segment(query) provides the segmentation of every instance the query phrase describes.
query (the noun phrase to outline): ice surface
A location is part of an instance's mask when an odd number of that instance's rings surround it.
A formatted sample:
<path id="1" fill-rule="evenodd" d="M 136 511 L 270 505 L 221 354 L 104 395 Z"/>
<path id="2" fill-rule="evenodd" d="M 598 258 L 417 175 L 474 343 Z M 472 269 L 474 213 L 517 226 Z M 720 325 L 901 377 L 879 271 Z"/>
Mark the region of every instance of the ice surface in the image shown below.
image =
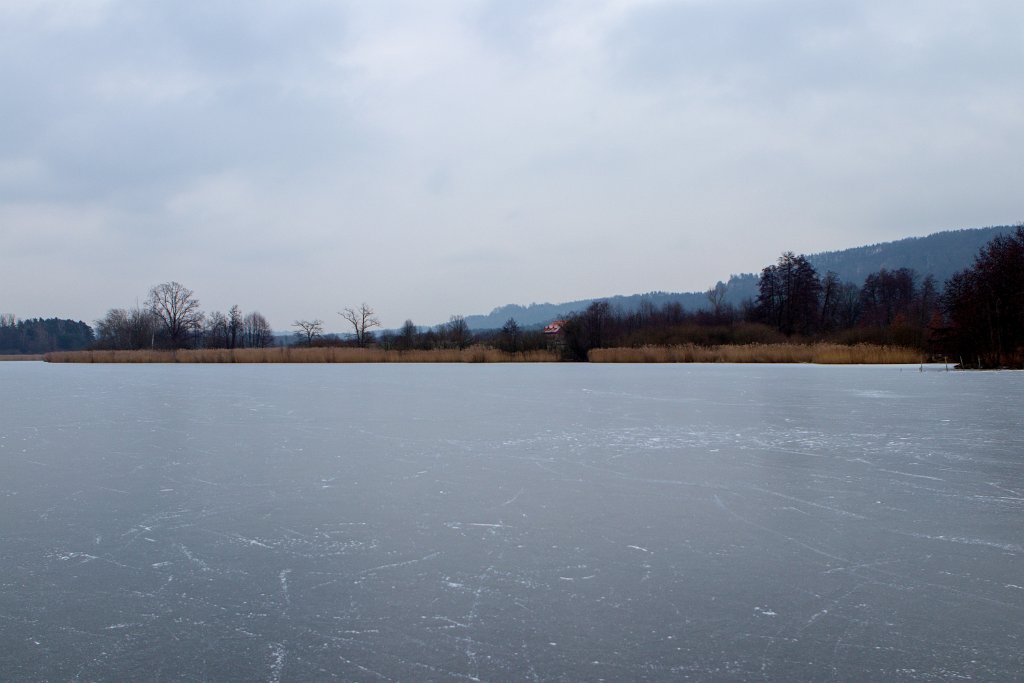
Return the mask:
<path id="1" fill-rule="evenodd" d="M 494 365 L 89 366 L 6 363 L 0 367 L 0 675 L 1 680 L 957 680 L 1019 680 L 1024 663 L 1024 373 L 919 372 L 917 367 Z"/>

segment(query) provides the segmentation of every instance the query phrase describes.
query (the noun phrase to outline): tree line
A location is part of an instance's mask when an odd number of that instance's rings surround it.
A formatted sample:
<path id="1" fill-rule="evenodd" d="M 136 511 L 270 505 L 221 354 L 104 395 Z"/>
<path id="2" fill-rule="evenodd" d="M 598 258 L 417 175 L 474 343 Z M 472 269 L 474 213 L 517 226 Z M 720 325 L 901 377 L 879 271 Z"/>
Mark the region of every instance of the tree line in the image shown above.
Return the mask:
<path id="1" fill-rule="evenodd" d="M 787 252 L 761 271 L 756 298 L 747 299 L 737 306 L 726 303 L 727 285 L 720 283 L 706 292 L 707 310 L 688 311 L 675 302 L 658 307 L 644 302 L 635 310 L 618 311 L 604 301 L 596 301 L 583 311 L 567 316 L 558 339 L 566 359 L 585 360 L 590 349 L 626 346 L 693 344 L 702 345 L 768 343 L 787 341 L 829 341 L 846 344 L 869 343 L 915 347 L 935 356 L 951 357 L 964 367 L 1024 367 L 1024 224 L 1009 234 L 996 237 L 981 249 L 973 265 L 953 275 L 941 289 L 931 275 L 922 277 L 913 268 L 883 269 L 868 275 L 861 284 L 841 281 L 834 272 L 818 273 L 805 256 Z"/>
<path id="2" fill-rule="evenodd" d="M 346 337 L 325 333 L 323 319 L 294 321 L 296 344 L 307 346 L 355 346 L 359 347 L 376 346 L 386 349 L 404 350 L 465 349 L 475 344 L 482 343 L 490 344 L 497 337 L 492 331 L 472 332 L 463 316 L 453 314 L 447 323 L 424 328 L 407 319 L 399 330 L 384 330 L 376 334 L 373 329 L 381 326 L 373 308 L 364 303 L 357 309 L 347 308 L 337 314 L 351 325 L 353 332 Z M 541 338 L 538 348 L 545 346 Z"/>
<path id="3" fill-rule="evenodd" d="M 943 297 L 949 324 L 944 330 L 946 343 L 958 353 L 962 365 L 982 367 L 1024 367 L 1024 223 L 1009 234 L 997 237 L 982 248 L 971 267 L 957 273 L 947 282 Z"/>
<path id="4" fill-rule="evenodd" d="M 627 346 L 694 344 L 698 345 L 830 341 L 844 344 L 867 343 L 908 346 L 951 358 L 968 367 L 1024 367 L 1024 223 L 1011 232 L 994 238 L 979 251 L 972 266 L 954 274 L 941 288 L 930 275 L 922 277 L 912 268 L 881 269 L 866 276 L 862 283 L 843 282 L 834 272 L 819 273 L 804 255 L 786 252 L 759 273 L 756 296 L 735 305 L 728 302 L 728 285 L 720 282 L 705 293 L 706 308 L 689 311 L 676 301 L 658 306 L 644 298 L 636 308 L 622 311 L 599 299 L 582 311 L 565 316 L 556 334 L 545 334 L 538 328 L 524 328 L 512 317 L 499 329 L 472 331 L 462 315 L 453 315 L 447 323 L 423 329 L 407 319 L 399 330 L 373 331 L 382 325 L 374 310 L 365 303 L 337 312 L 353 331 L 346 337 L 325 333 L 323 319 L 294 321 L 294 343 L 305 345 L 375 346 L 399 350 L 464 349 L 476 343 L 514 352 L 556 347 L 566 360 L 585 360 L 590 349 Z M 0 315 L 0 353 L 36 353 L 92 347 L 97 349 L 262 348 L 275 344 L 275 336 L 266 318 L 256 311 L 245 313 L 236 305 L 224 312 L 203 312 L 194 292 L 176 281 L 152 286 L 143 305 L 112 309 L 91 328 L 83 322 L 53 319 L 16 320 L 13 315 Z"/>
<path id="5" fill-rule="evenodd" d="M 175 281 L 152 286 L 143 305 L 130 308 L 112 308 L 96 323 L 94 348 L 120 350 L 198 348 L 262 348 L 274 345 L 274 333 L 266 318 L 258 312 L 243 313 L 236 304 L 226 312 L 216 311 L 206 313 L 201 310 L 199 301 L 194 291 Z"/>
<path id="6" fill-rule="evenodd" d="M 569 359 L 583 360 L 590 349 L 603 347 L 689 344 L 704 345 L 828 341 L 847 344 L 860 343 L 895 344 L 927 349 L 936 335 L 932 326 L 940 313 L 938 293 L 933 278 L 920 278 L 913 269 L 881 270 L 868 276 L 861 285 L 841 281 L 833 272 L 820 276 L 805 256 L 786 252 L 773 264 L 762 269 L 756 298 L 745 300 L 738 306 L 726 302 L 727 286 L 722 282 L 706 292 L 707 308 L 690 312 L 672 301 L 660 307 L 644 302 L 634 311 L 618 311 L 601 300 L 581 312 L 568 317 L 561 329 L 565 354 Z"/>
<path id="7" fill-rule="evenodd" d="M 92 328 L 84 322 L 58 318 L 18 320 L 13 314 L 0 314 L 0 355 L 41 354 L 53 351 L 68 351 L 84 349 L 90 346 L 94 340 Z"/>

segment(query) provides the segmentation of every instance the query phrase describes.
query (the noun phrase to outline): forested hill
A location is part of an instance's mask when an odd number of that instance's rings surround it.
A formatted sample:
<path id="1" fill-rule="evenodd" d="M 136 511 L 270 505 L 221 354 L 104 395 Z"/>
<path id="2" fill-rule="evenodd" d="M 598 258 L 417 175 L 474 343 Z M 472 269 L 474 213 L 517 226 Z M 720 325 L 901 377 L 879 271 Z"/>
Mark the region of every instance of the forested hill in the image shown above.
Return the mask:
<path id="1" fill-rule="evenodd" d="M 829 270 L 836 272 L 843 281 L 862 284 L 866 276 L 883 268 L 891 270 L 904 267 L 913 269 L 922 276 L 932 274 L 940 286 L 956 272 L 971 265 L 980 248 L 998 235 L 1007 234 L 1013 230 L 1013 226 L 999 226 L 976 229 L 966 229 L 940 232 L 923 237 L 913 237 L 895 241 L 837 251 L 808 255 L 808 259 L 822 276 Z"/>
<path id="2" fill-rule="evenodd" d="M 574 312 L 583 310 L 596 300 L 608 301 L 612 306 L 621 310 L 635 310 L 643 299 L 657 306 L 662 306 L 666 303 L 678 301 L 688 310 L 693 310 L 707 305 L 707 297 L 702 293 L 649 292 L 644 294 L 620 295 L 595 299 L 587 299 L 554 304 L 550 303 L 532 304 L 525 306 L 510 304 L 494 309 L 489 315 L 473 315 L 464 317 L 470 329 L 494 329 L 499 328 L 512 317 L 521 325 L 527 327 L 546 324 L 552 320 L 567 316 Z"/>
<path id="3" fill-rule="evenodd" d="M 68 351 L 86 349 L 94 340 L 93 332 L 90 326 L 83 322 L 57 318 L 20 320 L 9 314 L 0 314 L 0 355 L 39 354 L 55 351 Z"/>
<path id="4" fill-rule="evenodd" d="M 867 275 L 882 269 L 912 268 L 922 276 L 932 274 L 940 287 L 954 273 L 971 265 L 980 248 L 996 236 L 1011 232 L 1013 226 L 998 226 L 985 228 L 944 231 L 922 237 L 916 237 L 842 250 L 806 255 L 820 275 L 833 270 L 844 281 L 861 285 Z M 650 292 L 645 294 L 619 295 L 559 303 L 536 303 L 525 306 L 511 304 L 499 307 L 487 314 L 466 316 L 465 320 L 471 329 L 498 329 L 510 318 L 527 327 L 540 325 L 584 309 L 594 301 L 603 300 L 624 311 L 635 310 L 643 300 L 660 307 L 669 302 L 678 302 L 689 311 L 708 308 L 708 300 L 703 292 Z M 728 281 L 727 302 L 736 305 L 757 295 L 757 274 L 732 275 Z"/>

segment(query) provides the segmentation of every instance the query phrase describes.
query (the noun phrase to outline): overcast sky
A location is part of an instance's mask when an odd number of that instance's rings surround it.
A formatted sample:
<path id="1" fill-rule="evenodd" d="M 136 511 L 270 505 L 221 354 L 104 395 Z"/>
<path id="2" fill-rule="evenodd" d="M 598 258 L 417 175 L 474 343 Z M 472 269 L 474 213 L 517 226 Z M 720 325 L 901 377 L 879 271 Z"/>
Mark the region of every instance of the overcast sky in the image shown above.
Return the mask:
<path id="1" fill-rule="evenodd" d="M 1024 221 L 1024 4 L 1017 0 L 867 2 L 683 0 L 304 0 L 274 1 L 0 0 L 0 313 L 93 320 L 110 308 L 135 305 L 155 283 L 176 280 L 195 290 L 205 310 L 260 309 L 280 331 L 299 318 L 323 318 L 329 329 L 345 329 L 336 311 L 367 301 L 387 325 L 439 323 L 453 314 L 485 313 L 495 306 L 666 290 L 703 290 L 732 273 L 757 271 L 785 250 L 811 253 L 951 229 Z"/>

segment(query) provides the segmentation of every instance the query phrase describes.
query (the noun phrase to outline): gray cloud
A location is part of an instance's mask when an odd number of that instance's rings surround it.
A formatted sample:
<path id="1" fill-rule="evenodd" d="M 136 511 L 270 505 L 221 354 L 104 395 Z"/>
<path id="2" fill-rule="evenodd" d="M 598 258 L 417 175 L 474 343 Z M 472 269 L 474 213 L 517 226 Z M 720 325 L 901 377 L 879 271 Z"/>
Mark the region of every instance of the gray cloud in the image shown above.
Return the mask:
<path id="1" fill-rule="evenodd" d="M 0 236 L 4 245 L 0 309 L 24 315 L 56 314 L 90 319 L 142 296 L 154 282 L 175 278 L 196 289 L 208 308 L 258 307 L 281 329 L 298 317 L 330 317 L 343 306 L 369 300 L 391 326 L 408 317 L 426 324 L 512 301 L 557 300 L 646 290 L 703 288 L 732 272 L 758 269 L 784 249 L 818 251 L 954 227 L 1020 220 L 1020 169 L 1024 11 L 1012 2 L 847 3 L 621 0 L 506 3 L 494 0 L 436 2 L 155 3 L 39 0 L 0 6 Z"/>

